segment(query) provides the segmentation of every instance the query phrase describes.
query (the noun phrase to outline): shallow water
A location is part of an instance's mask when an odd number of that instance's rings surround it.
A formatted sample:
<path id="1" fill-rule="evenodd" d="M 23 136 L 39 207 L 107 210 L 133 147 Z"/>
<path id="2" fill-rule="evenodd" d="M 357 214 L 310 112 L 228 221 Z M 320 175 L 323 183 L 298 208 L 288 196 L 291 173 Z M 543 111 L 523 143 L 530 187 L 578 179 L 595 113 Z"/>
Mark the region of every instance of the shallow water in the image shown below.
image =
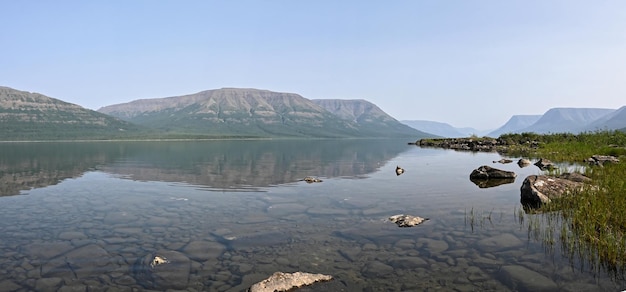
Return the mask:
<path id="1" fill-rule="evenodd" d="M 242 291 L 277 271 L 331 274 L 335 280 L 301 289 L 307 291 L 615 291 L 626 286 L 603 273 L 562 255 L 558 243 L 550 247 L 529 226 L 543 219 L 539 216 L 520 213 L 519 188 L 526 175 L 542 173 L 536 166 L 521 168 L 514 164 L 494 164 L 502 157 L 495 153 L 470 153 L 410 146 L 404 141 L 374 140 L 319 140 L 275 141 L 248 140 L 242 141 L 165 142 L 38 143 L 0 143 L 0 193 L 0 291 L 78 291 L 137 290 Z M 470 172 L 483 164 L 518 173 L 515 182 L 490 188 L 480 188 L 469 180 Z M 412 228 L 399 228 L 386 218 L 401 213 L 431 218 L 423 224 Z M 156 256 L 167 256 L 168 262 L 153 268 L 146 264 Z M 324 182 L 310 184 L 299 180 L 306 176 L 320 177 Z M 394 170 L 398 164 L 407 170 L 398 177 Z"/>

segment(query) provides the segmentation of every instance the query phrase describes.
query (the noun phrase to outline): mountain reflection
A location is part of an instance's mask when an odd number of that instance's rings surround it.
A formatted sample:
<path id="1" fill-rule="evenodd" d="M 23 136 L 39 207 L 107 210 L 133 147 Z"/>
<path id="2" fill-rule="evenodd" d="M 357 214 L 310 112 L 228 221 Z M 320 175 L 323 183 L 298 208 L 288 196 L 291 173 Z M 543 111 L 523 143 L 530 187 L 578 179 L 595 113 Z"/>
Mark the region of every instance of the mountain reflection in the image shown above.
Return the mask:
<path id="1" fill-rule="evenodd" d="M 95 169 L 99 165 L 112 161 L 121 154 L 116 153 L 117 147 L 111 143 L 94 143 L 84 142 L 80 143 L 74 142 L 70 143 L 56 142 L 54 143 L 0 143 L 0 196 L 17 195 L 20 191 L 43 187 L 56 184 L 65 179 L 77 177 L 81 175 L 86 171 Z"/>
<path id="2" fill-rule="evenodd" d="M 306 176 L 327 177 L 358 177 L 375 171 L 387 161 L 407 149 L 406 142 L 391 143 L 387 140 L 229 140 L 225 141 L 171 142 L 146 143 L 142 142 L 124 144 L 125 150 L 124 160 L 101 167 L 100 170 L 129 177 L 136 180 L 179 182 L 205 186 L 216 189 L 242 189 L 264 187 L 298 181 Z"/>
<path id="3" fill-rule="evenodd" d="M 15 195 L 21 191 L 56 184 L 64 179 L 78 177 L 87 171 L 98 170 L 129 179 L 149 181 L 182 182 L 214 189 L 235 190 L 264 187 L 298 181 L 306 176 L 357 178 L 373 172 L 409 147 L 404 141 L 350 139 L 346 140 L 229 140 L 207 141 L 165 141 L 54 143 L 0 143 L 0 196 Z"/>

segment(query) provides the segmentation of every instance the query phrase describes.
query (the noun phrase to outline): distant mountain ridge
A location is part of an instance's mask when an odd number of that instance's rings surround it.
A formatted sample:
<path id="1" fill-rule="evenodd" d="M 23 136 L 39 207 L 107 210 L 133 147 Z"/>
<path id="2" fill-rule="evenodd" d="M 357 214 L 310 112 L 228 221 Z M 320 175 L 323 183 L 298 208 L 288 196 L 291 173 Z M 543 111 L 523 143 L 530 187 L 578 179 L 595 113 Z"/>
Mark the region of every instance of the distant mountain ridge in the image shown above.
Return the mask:
<path id="1" fill-rule="evenodd" d="M 203 91 L 193 94 L 162 98 L 136 100 L 128 103 L 112 105 L 101 108 L 99 112 L 117 117 L 124 120 L 164 131 L 176 131 L 190 133 L 213 135 L 225 135 L 259 137 L 276 136 L 311 137 L 423 137 L 428 135 L 409 128 L 392 132 L 376 129 L 366 122 L 356 121 L 334 114 L 316 103 L 297 94 L 276 92 L 265 90 L 245 88 L 223 88 Z M 362 111 L 360 118 L 362 121 L 377 120 L 380 126 L 385 123 L 393 124 L 395 120 L 383 111 Z M 351 107 L 378 108 L 365 101 L 359 101 Z M 323 106 L 329 102 L 318 101 Z"/>
<path id="2" fill-rule="evenodd" d="M 125 136 L 139 130 L 138 126 L 95 111 L 86 109 L 78 105 L 69 103 L 37 93 L 33 93 L 0 86 L 0 140 L 62 139 L 91 138 L 107 138 Z"/>
<path id="3" fill-rule="evenodd" d="M 501 127 L 487 134 L 487 136 L 492 137 L 497 137 L 503 134 L 508 133 L 515 133 L 518 131 L 529 127 L 538 121 L 543 115 L 514 115 Z"/>
<path id="4" fill-rule="evenodd" d="M 480 135 L 481 131 L 470 127 L 458 128 L 446 123 L 433 121 L 421 120 L 402 120 L 401 122 L 406 125 L 418 130 L 429 133 L 439 136 L 448 138 L 452 138 L 467 137 L 473 135 Z"/>

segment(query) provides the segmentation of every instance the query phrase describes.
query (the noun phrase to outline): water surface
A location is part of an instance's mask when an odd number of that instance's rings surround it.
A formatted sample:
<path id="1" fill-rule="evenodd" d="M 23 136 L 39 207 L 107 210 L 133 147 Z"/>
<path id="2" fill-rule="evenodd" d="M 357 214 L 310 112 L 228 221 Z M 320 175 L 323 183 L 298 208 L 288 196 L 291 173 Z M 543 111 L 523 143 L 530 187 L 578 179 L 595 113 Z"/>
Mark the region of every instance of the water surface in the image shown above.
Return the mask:
<path id="1" fill-rule="evenodd" d="M 623 283 L 561 255 L 558 243 L 551 247 L 528 229 L 540 216 L 520 213 L 519 190 L 523 177 L 542 172 L 533 165 L 522 169 L 515 164 L 493 164 L 502 157 L 495 153 L 473 153 L 421 148 L 392 140 L 246 140 L 242 141 L 55 143 L 0 143 L 0 252 L 0 291 L 22 290 L 103 291 L 110 289 L 216 291 L 242 291 L 277 271 L 332 274 L 336 280 L 302 289 L 306 291 L 534 291 L 615 291 L 625 288 Z M 482 164 L 517 172 L 515 182 L 481 189 L 469 180 L 470 172 Z M 412 228 L 399 228 L 386 219 L 395 214 L 408 214 L 431 218 L 426 223 Z M 146 264 L 156 256 L 166 256 L 169 262 L 155 268 Z M 300 180 L 306 176 L 320 177 L 324 182 L 309 184 Z M 394 170 L 398 164 L 407 170 L 398 177 Z M 154 270 L 172 268 L 159 274 Z"/>

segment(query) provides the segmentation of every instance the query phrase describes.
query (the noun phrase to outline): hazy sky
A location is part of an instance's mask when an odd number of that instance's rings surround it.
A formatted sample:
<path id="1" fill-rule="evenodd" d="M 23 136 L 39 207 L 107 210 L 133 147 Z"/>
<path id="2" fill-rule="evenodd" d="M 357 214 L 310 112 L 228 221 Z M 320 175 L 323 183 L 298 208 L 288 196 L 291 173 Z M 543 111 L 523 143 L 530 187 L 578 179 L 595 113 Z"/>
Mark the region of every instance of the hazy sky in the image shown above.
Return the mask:
<path id="1" fill-rule="evenodd" d="M 553 107 L 591 107 L 618 108 L 626 104 L 626 1 L 530 0 L 516 1 L 433 1 L 429 0 L 359 1 L 314 0 L 200 1 L 83 1 L 20 1 L 0 0 L 0 85 L 43 94 L 92 109 L 142 98 L 167 97 L 226 87 L 242 87 L 296 93 L 310 99 L 364 99 L 374 103 L 398 120 L 430 120 L 450 123 L 455 127 L 498 128 L 514 114 L 541 114 Z"/>

